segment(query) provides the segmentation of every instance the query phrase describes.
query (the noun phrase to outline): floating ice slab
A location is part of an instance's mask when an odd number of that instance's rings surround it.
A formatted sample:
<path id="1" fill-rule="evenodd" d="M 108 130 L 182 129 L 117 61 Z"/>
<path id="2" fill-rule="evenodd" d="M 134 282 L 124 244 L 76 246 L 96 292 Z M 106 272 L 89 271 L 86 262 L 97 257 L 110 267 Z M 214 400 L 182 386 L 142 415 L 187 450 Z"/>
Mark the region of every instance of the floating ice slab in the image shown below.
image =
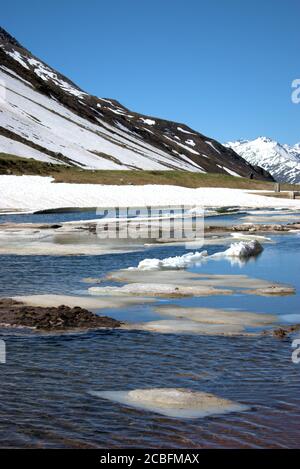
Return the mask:
<path id="1" fill-rule="evenodd" d="M 251 241 L 252 240 L 256 240 L 260 242 L 260 243 L 265 242 L 272 242 L 274 241 L 270 238 L 262 235 L 245 233 L 230 233 L 231 237 L 242 240 L 247 240 Z"/>
<path id="2" fill-rule="evenodd" d="M 213 415 L 224 414 L 232 412 L 240 412 L 248 410 L 248 406 L 204 392 L 194 391 L 188 389 L 174 388 L 155 388 L 151 389 L 138 389 L 130 391 L 114 391 L 90 392 L 94 396 L 117 402 L 125 405 L 175 418 L 201 418 Z"/>
<path id="3" fill-rule="evenodd" d="M 144 283 L 159 283 L 176 284 L 178 283 L 187 285 L 191 285 L 191 282 L 195 280 L 196 281 L 202 278 L 201 274 L 194 273 L 183 270 L 164 270 L 160 271 L 146 270 L 140 271 L 136 269 L 120 269 L 120 270 L 111 272 L 104 278 L 107 280 L 111 280 L 116 282 L 131 283 L 135 283 L 139 282 Z"/>
<path id="4" fill-rule="evenodd" d="M 77 255 L 105 255 L 105 254 L 130 252 L 142 249 L 142 246 L 138 247 L 123 244 L 118 246 L 108 242 L 105 243 L 101 242 L 86 229 L 87 224 L 80 225 L 64 223 L 59 229 L 51 228 L 51 225 L 25 224 L 4 224 L 0 225 L 0 254 L 23 255 L 50 255 L 54 256 Z M 79 228 L 86 228 L 81 230 Z"/>
<path id="5" fill-rule="evenodd" d="M 118 297 L 110 298 L 100 298 L 88 296 L 71 296 L 65 295 L 45 294 L 43 295 L 39 295 L 17 296 L 13 297 L 14 300 L 19 301 L 29 306 L 53 307 L 57 307 L 61 305 L 65 305 L 71 307 L 79 307 L 89 309 L 114 308 L 120 308 L 136 304 L 146 303 L 150 303 L 154 300 L 147 298 Z"/>
<path id="6" fill-rule="evenodd" d="M 217 336 L 224 335 L 228 336 L 237 335 L 254 335 L 252 334 L 246 333 L 244 327 L 238 324 L 214 324 L 202 323 L 186 319 L 179 319 L 162 320 L 132 324 L 128 324 L 124 326 L 124 329 L 131 330 L 139 330 L 158 333 L 166 334 L 211 335 Z"/>
<path id="7" fill-rule="evenodd" d="M 184 286 L 211 287 L 217 287 L 256 288 L 263 288 L 281 285 L 275 284 L 266 280 L 258 279 L 249 277 L 246 275 L 201 274 L 182 270 L 169 270 L 153 271 L 149 270 L 141 271 L 135 269 L 131 270 L 125 269 L 120 269 L 122 270 L 112 272 L 105 277 L 106 280 L 110 280 L 118 282 L 129 283 L 147 283 L 168 284 Z"/>
<path id="8" fill-rule="evenodd" d="M 232 325 L 239 325 L 243 327 L 248 326 L 256 327 L 272 324 L 278 319 L 276 315 L 255 313 L 235 310 L 226 310 L 210 308 L 185 307 L 181 307 L 174 305 L 176 306 L 164 306 L 155 308 L 155 311 L 159 313 L 159 314 L 171 316 L 187 319 L 194 321 L 198 323 L 207 324 Z"/>
<path id="9" fill-rule="evenodd" d="M 92 287 L 88 290 L 91 295 L 109 295 L 113 296 L 126 295 L 142 296 L 167 297 L 199 296 L 222 295 L 232 294 L 233 292 L 227 289 L 218 289 L 208 286 L 196 285 L 192 286 L 184 285 L 149 283 L 132 283 L 119 287 Z"/>

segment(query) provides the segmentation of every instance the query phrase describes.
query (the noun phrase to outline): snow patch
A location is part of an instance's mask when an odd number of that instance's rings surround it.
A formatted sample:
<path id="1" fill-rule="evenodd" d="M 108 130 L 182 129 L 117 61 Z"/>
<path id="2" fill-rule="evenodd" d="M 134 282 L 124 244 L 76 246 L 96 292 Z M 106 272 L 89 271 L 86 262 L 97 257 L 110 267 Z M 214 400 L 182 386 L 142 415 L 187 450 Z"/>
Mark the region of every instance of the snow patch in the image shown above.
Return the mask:
<path id="1" fill-rule="evenodd" d="M 177 127 L 177 130 L 183 133 L 188 134 L 194 135 L 196 134 L 190 131 L 188 131 L 180 127 Z"/>
<path id="2" fill-rule="evenodd" d="M 19 63 L 25 68 L 29 70 L 30 69 L 23 57 L 18 51 L 12 51 L 14 52 L 6 51 L 5 49 L 6 54 L 10 56 Z"/>
<path id="3" fill-rule="evenodd" d="M 229 174 L 236 177 L 242 177 L 239 174 L 232 170 L 230 170 L 230 169 L 220 165 L 217 165 L 219 168 L 224 170 Z"/>
<path id="4" fill-rule="evenodd" d="M 0 175 L 0 193 L 5 194 L 5 197 L 0 198 L 0 209 L 7 210 L 40 210 L 50 208 L 75 207 L 136 207 L 180 205 L 201 206 L 208 208 L 213 207 L 236 206 L 240 207 L 267 208 L 274 207 L 300 209 L 300 200 L 282 199 L 262 196 L 257 193 L 248 193 L 247 190 L 220 188 L 201 188 L 193 189 L 168 185 L 120 186 L 89 184 L 70 184 L 66 183 L 52 184 L 53 179 L 49 177 L 33 176 L 16 176 Z"/>
<path id="5" fill-rule="evenodd" d="M 149 119 L 145 118 L 140 118 L 140 120 L 142 120 L 144 124 L 146 124 L 152 126 L 156 124 L 156 121 L 154 120 Z"/>
<path id="6" fill-rule="evenodd" d="M 205 141 L 205 143 L 206 143 L 212 147 L 214 151 L 215 151 L 220 154 L 222 153 L 217 149 L 213 143 L 209 141 Z"/>

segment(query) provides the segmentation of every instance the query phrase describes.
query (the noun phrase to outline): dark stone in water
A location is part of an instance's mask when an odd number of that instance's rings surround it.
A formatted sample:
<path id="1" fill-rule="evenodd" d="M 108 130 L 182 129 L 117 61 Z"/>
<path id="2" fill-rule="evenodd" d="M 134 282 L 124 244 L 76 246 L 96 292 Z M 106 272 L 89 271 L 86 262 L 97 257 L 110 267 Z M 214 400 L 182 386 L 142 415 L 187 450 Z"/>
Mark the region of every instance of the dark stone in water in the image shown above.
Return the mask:
<path id="1" fill-rule="evenodd" d="M 116 328 L 122 326 L 121 322 L 106 316 L 99 316 L 87 310 L 80 307 L 71 308 L 64 305 L 57 307 L 48 307 L 28 306 L 9 298 L 0 299 L 0 325 L 16 327 L 16 326 L 33 328 L 46 331 L 60 331 L 76 329 L 80 330 L 102 328 Z"/>
<path id="2" fill-rule="evenodd" d="M 288 331 L 287 330 L 282 328 L 279 328 L 275 330 L 274 329 L 273 334 L 274 336 L 279 338 L 283 338 L 287 336 L 285 335 L 288 335 Z"/>
<path id="3" fill-rule="evenodd" d="M 263 335 L 271 335 L 278 338 L 282 339 L 290 335 L 291 333 L 296 332 L 300 330 L 300 324 L 294 324 L 296 325 L 286 326 L 282 326 L 278 328 L 266 331 L 263 331 Z"/>

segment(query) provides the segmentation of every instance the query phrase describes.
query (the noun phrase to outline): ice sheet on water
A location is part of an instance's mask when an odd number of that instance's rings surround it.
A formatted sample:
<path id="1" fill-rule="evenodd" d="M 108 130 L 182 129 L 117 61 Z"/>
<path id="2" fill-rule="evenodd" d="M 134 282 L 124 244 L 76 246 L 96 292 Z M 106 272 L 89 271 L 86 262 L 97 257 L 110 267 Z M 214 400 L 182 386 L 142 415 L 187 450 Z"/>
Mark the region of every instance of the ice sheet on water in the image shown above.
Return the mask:
<path id="1" fill-rule="evenodd" d="M 113 401 L 133 407 L 142 409 L 171 417 L 180 418 L 202 418 L 211 415 L 224 414 L 230 412 L 239 412 L 248 410 L 248 407 L 239 403 L 208 393 L 178 388 L 154 388 L 150 389 L 137 389 L 129 391 L 111 391 L 93 392 L 89 393 L 94 396 Z"/>

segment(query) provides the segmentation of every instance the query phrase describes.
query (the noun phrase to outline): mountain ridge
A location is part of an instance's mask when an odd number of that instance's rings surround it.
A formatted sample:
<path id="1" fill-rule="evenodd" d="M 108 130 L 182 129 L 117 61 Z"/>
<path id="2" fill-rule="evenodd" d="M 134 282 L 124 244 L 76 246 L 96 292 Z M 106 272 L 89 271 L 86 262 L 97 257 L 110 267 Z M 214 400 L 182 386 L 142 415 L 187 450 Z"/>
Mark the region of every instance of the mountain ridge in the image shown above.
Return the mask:
<path id="1" fill-rule="evenodd" d="M 270 173 L 276 181 L 283 183 L 300 184 L 300 142 L 294 145 L 282 144 L 279 142 L 267 137 L 261 136 L 252 140 L 239 140 L 225 143 L 224 145 L 230 147 L 251 164 L 256 164 L 260 166 Z"/>
<path id="2" fill-rule="evenodd" d="M 0 122 L 0 151 L 62 164 L 76 165 L 85 169 L 178 169 L 202 172 L 211 172 L 248 177 L 252 175 L 255 179 L 272 180 L 271 176 L 265 171 L 244 161 L 238 154 L 217 141 L 198 132 L 183 124 L 137 113 L 128 109 L 116 100 L 89 95 L 69 79 L 36 57 L 1 27 L 0 32 L 0 77 L 6 97 L 1 103 Z"/>

